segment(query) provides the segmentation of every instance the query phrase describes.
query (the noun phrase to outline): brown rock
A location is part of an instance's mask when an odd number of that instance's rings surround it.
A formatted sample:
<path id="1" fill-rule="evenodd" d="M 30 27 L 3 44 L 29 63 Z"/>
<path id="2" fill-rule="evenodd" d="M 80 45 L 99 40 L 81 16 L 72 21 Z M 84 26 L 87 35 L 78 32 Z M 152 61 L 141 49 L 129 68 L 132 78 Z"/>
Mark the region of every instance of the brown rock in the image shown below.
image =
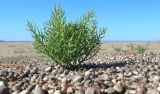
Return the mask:
<path id="1" fill-rule="evenodd" d="M 100 94 L 100 89 L 92 87 L 89 87 L 85 90 L 85 94 Z"/>

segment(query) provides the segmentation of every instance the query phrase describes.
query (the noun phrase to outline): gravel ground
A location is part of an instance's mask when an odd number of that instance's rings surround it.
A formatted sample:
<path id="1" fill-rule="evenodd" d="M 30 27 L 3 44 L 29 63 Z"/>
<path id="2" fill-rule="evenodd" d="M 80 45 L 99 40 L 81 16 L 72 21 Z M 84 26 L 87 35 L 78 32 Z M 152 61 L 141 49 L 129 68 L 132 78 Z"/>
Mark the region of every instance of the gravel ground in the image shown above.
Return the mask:
<path id="1" fill-rule="evenodd" d="M 0 94 L 160 94 L 160 53 L 156 44 L 155 49 L 153 45 L 151 45 L 152 51 L 151 49 L 143 55 L 132 53 L 134 52 L 129 52 L 127 48 L 125 48 L 127 44 L 125 43 L 108 43 L 102 44 L 102 49 L 99 54 L 95 57 L 87 61 L 85 61 L 81 68 L 74 70 L 65 69 L 59 66 L 54 64 L 50 61 L 42 58 L 35 53 L 32 46 L 30 42 L 26 43 L 13 43 L 0 43 L 0 49 L 2 50 L 0 56 Z M 112 50 L 111 46 L 120 45 L 124 48 L 120 53 L 116 53 Z"/>

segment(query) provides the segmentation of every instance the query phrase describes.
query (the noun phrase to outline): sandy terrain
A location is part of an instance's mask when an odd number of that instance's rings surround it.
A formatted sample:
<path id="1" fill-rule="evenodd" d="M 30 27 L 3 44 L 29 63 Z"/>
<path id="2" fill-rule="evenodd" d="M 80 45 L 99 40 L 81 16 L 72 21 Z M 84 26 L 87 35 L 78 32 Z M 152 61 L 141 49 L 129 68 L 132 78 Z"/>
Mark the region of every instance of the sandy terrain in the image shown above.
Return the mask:
<path id="1" fill-rule="evenodd" d="M 0 62 L 4 62 L 8 63 L 13 62 L 15 63 L 20 61 L 21 62 L 23 61 L 28 63 L 32 63 L 34 59 L 35 60 L 43 60 L 44 58 L 39 57 L 39 56 L 34 49 L 32 43 L 30 42 L 0 42 Z M 108 53 L 113 53 L 114 49 L 113 51 L 113 46 L 116 47 L 121 47 L 122 51 L 130 51 L 130 49 L 131 48 L 127 47 L 131 42 L 108 42 L 104 42 L 101 47 L 102 47 L 100 52 L 99 53 L 100 57 L 102 53 L 103 54 Z M 148 52 L 149 51 L 153 51 L 155 52 L 160 51 L 160 43 L 158 42 L 151 42 L 149 46 Z M 136 45 L 139 44 L 144 45 L 147 43 L 145 42 L 133 42 L 132 43 Z"/>
<path id="2" fill-rule="evenodd" d="M 34 49 L 33 50 L 33 46 L 31 42 L 0 42 L 0 48 L 1 52 L 0 53 L 0 57 L 12 57 L 25 56 L 32 57 L 37 56 L 37 55 Z M 126 46 L 129 45 L 131 42 L 106 42 L 102 44 L 102 50 L 100 51 L 105 52 L 111 51 L 114 49 L 111 47 L 115 46 L 113 47 L 121 47 L 123 51 L 124 50 L 128 50 L 130 49 Z M 160 43 L 158 42 L 151 42 L 149 46 L 149 49 L 147 50 L 152 51 L 160 51 Z M 140 44 L 142 45 L 147 43 L 145 42 L 132 42 L 133 44 L 138 45 L 136 44 Z"/>

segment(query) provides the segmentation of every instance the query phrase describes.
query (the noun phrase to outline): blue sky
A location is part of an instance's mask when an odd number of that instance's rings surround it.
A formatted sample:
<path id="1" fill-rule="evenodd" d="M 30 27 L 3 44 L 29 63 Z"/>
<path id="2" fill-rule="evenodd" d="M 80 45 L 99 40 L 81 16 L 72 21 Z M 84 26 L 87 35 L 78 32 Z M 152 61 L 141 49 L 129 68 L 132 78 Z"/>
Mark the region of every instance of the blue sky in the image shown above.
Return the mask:
<path id="1" fill-rule="evenodd" d="M 140 41 L 149 40 L 156 40 L 160 39 L 160 0 L 4 0 L 0 1 L 0 40 L 17 41 L 31 41 L 32 39 L 30 32 L 26 31 L 25 29 L 26 29 L 25 25 L 28 19 L 32 21 L 40 27 L 41 27 L 44 22 L 49 18 L 51 14 L 51 10 L 53 9 L 55 3 L 61 5 L 66 14 L 66 17 L 73 20 L 84 14 L 87 10 L 94 9 L 96 13 L 96 17 L 98 22 L 98 25 L 102 27 L 106 27 L 108 30 L 103 40 L 128 41 L 135 41 L 142 40 Z"/>

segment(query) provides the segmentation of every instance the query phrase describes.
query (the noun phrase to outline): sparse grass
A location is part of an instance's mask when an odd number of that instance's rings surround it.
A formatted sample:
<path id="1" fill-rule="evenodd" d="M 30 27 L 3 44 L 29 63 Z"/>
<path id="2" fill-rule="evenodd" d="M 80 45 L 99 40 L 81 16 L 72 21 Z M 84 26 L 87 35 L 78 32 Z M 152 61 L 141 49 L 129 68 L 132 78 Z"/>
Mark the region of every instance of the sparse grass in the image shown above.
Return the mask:
<path id="1" fill-rule="evenodd" d="M 135 44 L 131 43 L 126 47 L 129 47 L 132 52 L 134 49 L 134 45 Z"/>
<path id="2" fill-rule="evenodd" d="M 141 45 L 139 44 L 136 46 L 134 47 L 132 44 L 133 49 L 135 49 L 136 53 L 141 54 L 145 53 L 148 49 L 150 42 L 146 43 L 145 45 Z"/>
<path id="3" fill-rule="evenodd" d="M 112 49 L 117 53 L 121 52 L 122 51 L 122 47 L 120 46 L 112 46 Z"/>

